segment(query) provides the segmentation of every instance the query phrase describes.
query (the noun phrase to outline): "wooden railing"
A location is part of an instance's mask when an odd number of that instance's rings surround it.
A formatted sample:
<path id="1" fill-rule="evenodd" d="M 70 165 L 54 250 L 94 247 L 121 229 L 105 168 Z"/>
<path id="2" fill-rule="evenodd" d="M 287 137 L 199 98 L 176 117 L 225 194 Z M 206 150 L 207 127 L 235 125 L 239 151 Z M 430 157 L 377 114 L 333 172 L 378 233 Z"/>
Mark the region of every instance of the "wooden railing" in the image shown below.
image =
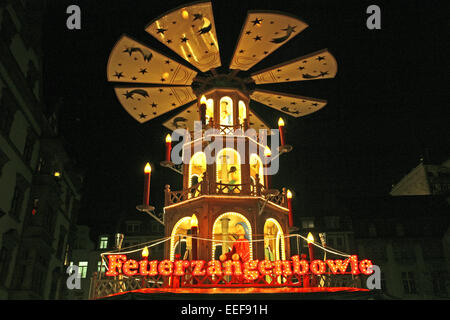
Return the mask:
<path id="1" fill-rule="evenodd" d="M 212 195 L 216 194 L 220 195 L 241 196 L 247 196 L 262 197 L 267 199 L 273 203 L 287 208 L 287 203 L 285 189 L 277 194 L 268 194 L 268 190 L 260 183 L 254 184 L 230 184 L 219 182 L 215 182 L 210 186 L 207 180 L 204 180 L 199 183 L 187 189 L 176 191 L 171 191 L 169 185 L 166 185 L 165 192 L 165 206 L 181 202 L 204 195 Z"/>

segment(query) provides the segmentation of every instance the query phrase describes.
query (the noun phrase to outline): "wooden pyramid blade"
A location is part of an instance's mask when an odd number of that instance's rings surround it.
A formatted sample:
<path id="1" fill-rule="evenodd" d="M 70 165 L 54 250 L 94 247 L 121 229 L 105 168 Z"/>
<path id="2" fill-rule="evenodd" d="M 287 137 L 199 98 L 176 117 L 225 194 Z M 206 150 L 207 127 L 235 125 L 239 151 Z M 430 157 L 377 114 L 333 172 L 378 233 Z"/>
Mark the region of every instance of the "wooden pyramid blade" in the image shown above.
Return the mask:
<path id="1" fill-rule="evenodd" d="M 292 116 L 299 117 L 307 115 L 317 111 L 324 107 L 328 101 L 319 99 L 288 94 L 258 89 L 257 88 L 250 96 L 251 99 Z"/>
<path id="2" fill-rule="evenodd" d="M 267 130 L 267 134 L 271 134 L 270 128 L 255 112 L 250 109 L 249 110 L 249 128 L 255 129 L 257 133 L 259 131 L 257 130 L 263 129 Z"/>
<path id="3" fill-rule="evenodd" d="M 116 43 L 110 55 L 107 67 L 107 79 L 112 82 L 133 83 L 164 84 L 173 85 L 190 85 L 197 72 L 179 63 L 125 35 L 123 35 Z"/>
<path id="4" fill-rule="evenodd" d="M 299 19 L 287 14 L 277 12 L 257 11 L 249 11 L 245 21 L 230 65 L 230 69 L 248 70 L 288 41 L 304 30 L 308 25 Z"/>
<path id="5" fill-rule="evenodd" d="M 156 19 L 147 26 L 145 30 L 151 35 L 175 52 L 185 60 L 203 72 L 221 66 L 220 56 L 211 2 L 199 2 L 192 5 L 180 7 L 167 13 Z"/>
<path id="6" fill-rule="evenodd" d="M 140 87 L 115 87 L 114 90 L 119 101 L 127 112 L 141 124 L 186 104 L 196 99 L 191 87 L 172 86 L 170 87 L 148 87 L 142 86 Z"/>
<path id="7" fill-rule="evenodd" d="M 334 78 L 337 72 L 337 63 L 335 57 L 326 49 L 325 49 L 303 56 L 254 73 L 250 76 L 255 82 L 257 84 L 264 84 L 286 82 L 312 80 Z"/>
<path id="8" fill-rule="evenodd" d="M 173 131 L 177 129 L 185 129 L 192 132 L 194 129 L 194 121 L 200 121 L 200 117 L 198 107 L 196 102 L 180 113 L 163 123 L 164 126 L 170 130 Z"/>

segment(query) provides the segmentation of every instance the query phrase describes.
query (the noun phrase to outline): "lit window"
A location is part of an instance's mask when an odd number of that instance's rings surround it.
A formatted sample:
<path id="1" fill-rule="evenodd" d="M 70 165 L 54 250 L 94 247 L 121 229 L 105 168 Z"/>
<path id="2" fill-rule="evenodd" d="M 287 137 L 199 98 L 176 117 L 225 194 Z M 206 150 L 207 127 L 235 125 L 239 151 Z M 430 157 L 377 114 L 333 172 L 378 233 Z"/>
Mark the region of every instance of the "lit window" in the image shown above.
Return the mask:
<path id="1" fill-rule="evenodd" d="M 311 219 L 306 219 L 302 221 L 302 227 L 306 229 L 310 228 L 314 228 L 314 221 Z"/>
<path id="2" fill-rule="evenodd" d="M 242 124 L 247 117 L 246 112 L 246 106 L 244 102 L 243 101 L 239 101 L 238 107 L 239 109 L 239 123 Z"/>
<path id="3" fill-rule="evenodd" d="M 98 264 L 97 271 L 100 272 L 105 272 L 106 270 L 106 266 L 104 262 L 103 263 L 102 265 L 102 261 L 98 261 L 98 262 L 97 266 Z"/>
<path id="4" fill-rule="evenodd" d="M 229 148 L 225 148 L 220 151 L 217 156 L 216 164 L 217 174 L 217 181 L 223 184 L 227 184 L 234 185 L 241 184 L 241 180 L 240 159 L 239 154 L 234 150 Z M 237 193 L 237 188 L 233 190 Z M 223 192 L 227 192 L 226 190 Z"/>
<path id="5" fill-rule="evenodd" d="M 88 263 L 87 261 L 80 261 L 78 265 L 79 269 L 79 273 L 81 277 L 82 278 L 86 278 L 87 275 Z"/>
<path id="6" fill-rule="evenodd" d="M 100 249 L 106 249 L 108 246 L 108 237 L 103 236 L 105 237 L 100 237 L 100 241 L 99 246 Z"/>
<path id="7" fill-rule="evenodd" d="M 196 152 L 191 158 L 189 165 L 189 187 L 193 186 L 197 184 L 202 181 L 203 175 L 206 170 L 206 157 L 204 153 L 202 152 Z"/>
<path id="8" fill-rule="evenodd" d="M 225 125 L 229 126 L 233 125 L 233 102 L 231 98 L 229 97 L 223 97 L 220 101 L 220 125 Z"/>
<path id="9" fill-rule="evenodd" d="M 260 158 L 257 154 L 251 154 L 250 157 L 250 175 L 254 184 L 256 181 L 256 174 L 258 174 L 259 178 L 259 182 L 260 184 L 264 184 L 264 175 L 262 162 Z"/>

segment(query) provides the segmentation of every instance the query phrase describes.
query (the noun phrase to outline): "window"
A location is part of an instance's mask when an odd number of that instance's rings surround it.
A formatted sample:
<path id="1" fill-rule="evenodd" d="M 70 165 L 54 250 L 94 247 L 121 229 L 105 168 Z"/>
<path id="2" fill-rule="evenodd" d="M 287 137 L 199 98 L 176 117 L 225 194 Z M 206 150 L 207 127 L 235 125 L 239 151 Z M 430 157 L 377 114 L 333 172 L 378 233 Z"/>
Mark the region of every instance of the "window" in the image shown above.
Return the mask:
<path id="1" fill-rule="evenodd" d="M 245 119 L 247 118 L 246 110 L 246 106 L 244 102 L 243 101 L 239 101 L 238 107 L 239 111 L 239 124 L 243 124 Z"/>
<path id="2" fill-rule="evenodd" d="M 217 155 L 216 165 L 217 175 L 217 182 L 224 184 L 235 185 L 241 184 L 241 177 L 240 156 L 234 149 L 226 148 L 220 151 Z M 223 192 L 240 192 L 237 188 L 234 189 L 230 188 L 230 190 L 224 189 Z"/>
<path id="3" fill-rule="evenodd" d="M 4 133 L 6 137 L 8 137 L 14 117 L 15 110 L 14 109 L 15 102 L 12 94 L 8 88 L 3 88 L 0 103 L 0 130 Z"/>
<path id="4" fill-rule="evenodd" d="M 35 136 L 31 129 L 28 129 L 28 133 L 26 139 L 23 155 L 23 156 L 25 163 L 29 164 L 31 160 L 32 156 L 33 149 L 35 144 Z"/>
<path id="5" fill-rule="evenodd" d="M 258 181 L 260 184 L 264 184 L 264 174 L 262 162 L 259 156 L 258 155 L 254 153 L 250 155 L 250 174 L 253 183 L 256 183 L 256 175 L 258 175 Z"/>
<path id="6" fill-rule="evenodd" d="M 220 101 L 220 125 L 224 125 L 231 126 L 233 125 L 233 102 L 231 98 L 229 97 L 223 97 Z"/>
<path id="7" fill-rule="evenodd" d="M 402 281 L 405 295 L 406 294 L 412 294 L 417 293 L 416 288 L 415 280 L 413 272 L 402 272 Z"/>
<path id="8" fill-rule="evenodd" d="M 447 278 L 447 272 L 445 271 L 442 271 L 438 272 L 433 272 L 432 275 L 433 289 L 434 295 L 439 296 L 447 296 L 447 290 L 446 286 Z"/>
<path id="9" fill-rule="evenodd" d="M 18 219 L 20 214 L 20 204 L 22 197 L 22 193 L 20 188 L 16 185 L 14 189 L 13 197 L 12 199 L 10 212 L 12 216 Z"/>
<path id="10" fill-rule="evenodd" d="M 106 266 L 104 261 L 102 264 L 102 261 L 98 261 L 97 267 L 97 271 L 99 272 L 103 272 L 102 273 L 106 271 Z"/>
<path id="11" fill-rule="evenodd" d="M 107 249 L 108 247 L 108 237 L 106 236 L 102 236 L 101 238 L 100 236 L 99 249 Z"/>
<path id="12" fill-rule="evenodd" d="M 139 232 L 140 228 L 140 225 L 137 223 L 128 223 L 127 226 L 127 232 L 132 233 Z"/>
<path id="13" fill-rule="evenodd" d="M 202 152 L 196 152 L 191 158 L 189 165 L 189 187 L 193 186 L 197 184 L 202 181 L 204 172 L 206 171 L 206 157 L 204 153 Z"/>
<path id="14" fill-rule="evenodd" d="M 306 229 L 310 228 L 314 228 L 314 220 L 312 219 L 306 219 L 302 220 L 302 228 Z"/>
<path id="15" fill-rule="evenodd" d="M 82 278 L 86 278 L 88 269 L 88 262 L 86 261 L 80 261 L 78 265 L 79 269 L 79 273 L 81 277 Z"/>

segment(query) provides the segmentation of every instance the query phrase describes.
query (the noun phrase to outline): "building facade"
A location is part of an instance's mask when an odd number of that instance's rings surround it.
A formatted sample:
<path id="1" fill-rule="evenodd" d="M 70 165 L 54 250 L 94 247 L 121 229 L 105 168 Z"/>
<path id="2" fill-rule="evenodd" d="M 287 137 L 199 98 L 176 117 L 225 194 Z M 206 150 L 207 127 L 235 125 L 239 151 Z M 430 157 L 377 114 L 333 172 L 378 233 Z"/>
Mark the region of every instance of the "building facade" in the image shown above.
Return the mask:
<path id="1" fill-rule="evenodd" d="M 2 1 L 0 5 L 0 299 L 58 299 L 64 295 L 64 266 L 67 262 L 70 251 L 72 229 L 80 199 L 80 188 L 82 180 L 65 150 L 57 130 L 57 116 L 43 101 L 43 84 L 42 73 L 43 67 L 41 42 L 42 32 L 42 16 L 45 6 L 45 1 Z"/>

